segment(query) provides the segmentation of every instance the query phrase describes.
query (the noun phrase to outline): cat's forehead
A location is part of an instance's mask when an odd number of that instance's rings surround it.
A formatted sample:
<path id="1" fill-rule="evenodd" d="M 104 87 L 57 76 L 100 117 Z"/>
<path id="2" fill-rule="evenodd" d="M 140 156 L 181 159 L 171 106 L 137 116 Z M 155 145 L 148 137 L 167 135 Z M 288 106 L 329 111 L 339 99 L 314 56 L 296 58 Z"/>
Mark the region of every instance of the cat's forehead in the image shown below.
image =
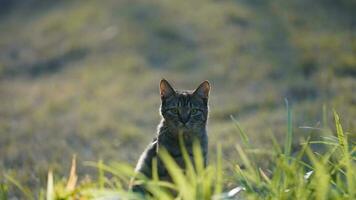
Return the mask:
<path id="1" fill-rule="evenodd" d="M 184 91 L 176 91 L 176 100 L 178 101 L 182 101 L 187 102 L 195 100 L 195 95 L 193 93 L 195 92 L 186 90 Z"/>
<path id="2" fill-rule="evenodd" d="M 198 97 L 194 94 L 194 91 L 185 90 L 183 91 L 175 91 L 176 93 L 176 95 L 174 95 L 170 98 L 167 99 L 163 104 L 163 105 L 168 106 L 180 106 L 195 105 L 197 106 L 204 105 L 204 100 Z"/>
<path id="3" fill-rule="evenodd" d="M 178 96 L 192 96 L 193 95 L 193 91 L 191 90 L 176 90 L 177 91 L 175 91 L 177 95 L 178 93 Z"/>

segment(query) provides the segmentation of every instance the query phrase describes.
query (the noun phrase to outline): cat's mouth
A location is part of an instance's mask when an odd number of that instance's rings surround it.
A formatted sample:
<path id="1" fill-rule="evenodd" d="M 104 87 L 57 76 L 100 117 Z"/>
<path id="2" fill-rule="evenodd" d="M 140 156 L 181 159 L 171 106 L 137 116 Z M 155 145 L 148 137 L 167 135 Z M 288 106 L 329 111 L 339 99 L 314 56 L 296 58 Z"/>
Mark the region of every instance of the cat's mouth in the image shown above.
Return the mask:
<path id="1" fill-rule="evenodd" d="M 180 129 L 182 129 L 186 130 L 190 129 L 190 125 L 186 123 L 185 124 L 181 123 L 178 125 Z"/>

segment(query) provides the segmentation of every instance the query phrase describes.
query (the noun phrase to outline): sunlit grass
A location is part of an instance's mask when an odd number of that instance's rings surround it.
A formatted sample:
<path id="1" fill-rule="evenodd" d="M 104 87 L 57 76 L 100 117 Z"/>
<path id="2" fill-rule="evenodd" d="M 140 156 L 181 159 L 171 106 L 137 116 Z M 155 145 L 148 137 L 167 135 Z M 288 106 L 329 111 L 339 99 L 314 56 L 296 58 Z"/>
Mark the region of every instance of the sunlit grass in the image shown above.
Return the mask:
<path id="1" fill-rule="evenodd" d="M 239 161 L 235 147 L 236 142 L 245 142 L 244 138 L 239 140 L 229 117 L 233 115 L 247 133 L 249 146 L 241 146 L 252 161 L 261 158 L 275 158 L 269 154 L 283 154 L 270 149 L 270 131 L 276 138 L 275 144 L 284 143 L 279 147 L 285 152 L 286 122 L 285 111 L 281 99 L 286 96 L 290 99 L 296 112 L 293 117 L 297 125 L 312 125 L 320 118 L 321 104 L 336 108 L 343 118 L 343 125 L 348 130 L 355 130 L 356 109 L 354 95 L 356 57 L 354 55 L 355 43 L 346 38 L 353 38 L 353 16 L 347 14 L 343 8 L 353 9 L 344 3 L 352 0 L 332 1 L 280 0 L 270 1 L 196 1 L 184 5 L 179 1 L 109 1 L 104 4 L 96 1 L 50 1 L 42 0 L 40 4 L 33 4 L 20 1 L 7 1 L 14 5 L 9 14 L 1 13 L 0 54 L 0 170 L 13 175 L 16 181 L 28 186 L 33 191 L 39 191 L 46 181 L 48 166 L 52 166 L 55 184 L 59 182 L 69 164 L 59 164 L 64 160 L 69 161 L 71 154 L 76 153 L 80 160 L 120 160 L 133 164 L 145 145 L 155 133 L 155 126 L 159 119 L 158 111 L 159 99 L 157 88 L 158 81 L 163 77 L 170 79 L 182 89 L 191 89 L 198 81 L 209 79 L 213 85 L 209 129 L 210 149 L 215 149 L 216 143 L 222 143 L 221 150 L 225 158 L 222 168 L 229 178 L 229 164 Z M 293 145 L 306 134 L 305 130 L 293 131 Z M 87 168 L 79 167 L 79 181 L 82 173 L 88 173 Z M 319 131 L 313 131 L 313 141 L 318 137 Z M 265 169 L 269 162 L 264 165 L 258 163 L 258 167 Z M 330 120 L 332 116 L 326 116 L 322 124 Z M 11 187 L 3 190 L 12 195 Z M 230 185 L 224 179 L 225 191 Z M 210 155 L 214 160 L 215 151 L 211 150 Z M 320 135 L 329 135 L 324 131 L 320 131 Z"/>
<path id="2" fill-rule="evenodd" d="M 119 163 L 105 164 L 101 161 L 97 162 L 88 162 L 85 166 L 97 168 L 98 172 L 97 179 L 90 181 L 78 180 L 76 172 L 76 161 L 73 157 L 72 165 L 68 179 L 54 180 L 52 170 L 49 171 L 46 189 L 41 191 L 32 191 L 22 185 L 13 177 L 5 175 L 8 184 L 0 184 L 0 199 L 7 199 L 9 185 L 17 187 L 27 199 L 35 199 L 35 195 L 40 199 L 138 199 L 160 199 L 164 200 L 177 199 L 185 200 L 202 199 L 316 199 L 355 199 L 356 170 L 355 159 L 356 148 L 354 143 L 348 140 L 349 133 L 345 133 L 341 125 L 339 116 L 334 112 L 336 134 L 332 135 L 323 135 L 319 141 L 303 141 L 301 148 L 295 152 L 291 152 L 292 128 L 291 112 L 288 108 L 287 138 L 284 145 L 276 143 L 274 139 L 274 148 L 270 150 L 259 149 L 252 146 L 249 141 L 246 133 L 239 128 L 244 141 L 241 145 L 235 146 L 241 162 L 231 167 L 229 171 L 224 171 L 224 161 L 221 155 L 221 145 L 218 145 L 216 160 L 211 160 L 208 166 L 204 167 L 201 151 L 196 142 L 193 146 L 194 159 L 191 160 L 186 150 L 182 148 L 182 152 L 186 167 L 183 171 L 164 148 L 159 152 L 159 156 L 172 178 L 172 182 L 160 180 L 157 174 L 157 159 L 153 163 L 153 178 L 149 179 L 140 174 L 136 174 L 133 167 L 125 163 Z M 145 195 L 132 193 L 128 187 L 132 178 L 136 176 L 135 183 L 142 184 L 149 193 Z M 263 168 L 257 164 L 261 162 L 254 155 L 260 151 L 257 150 L 269 152 L 269 168 Z M 324 147 L 317 151 L 311 147 L 312 144 L 319 144 Z M 180 140 L 181 148 L 184 141 Z M 330 134 L 330 130 L 325 130 Z"/>

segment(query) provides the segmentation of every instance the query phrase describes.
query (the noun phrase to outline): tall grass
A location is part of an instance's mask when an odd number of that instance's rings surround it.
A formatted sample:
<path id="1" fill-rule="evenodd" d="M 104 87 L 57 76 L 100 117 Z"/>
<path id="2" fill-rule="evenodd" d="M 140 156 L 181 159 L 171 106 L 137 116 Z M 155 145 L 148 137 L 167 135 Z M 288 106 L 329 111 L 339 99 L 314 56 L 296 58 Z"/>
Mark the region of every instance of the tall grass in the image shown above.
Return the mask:
<path id="1" fill-rule="evenodd" d="M 153 163 L 153 178 L 149 179 L 140 174 L 136 174 L 132 166 L 124 163 L 113 163 L 109 164 L 89 162 L 85 165 L 97 168 L 98 172 L 98 177 L 96 181 L 77 183 L 77 178 L 74 159 L 68 181 L 54 182 L 52 172 L 49 173 L 46 195 L 36 195 L 41 199 L 154 199 L 163 200 L 178 199 L 182 200 L 205 199 L 302 199 L 355 199 L 356 167 L 356 150 L 355 143 L 348 140 L 349 133 L 345 133 L 341 125 L 339 116 L 334 112 L 336 134 L 325 135 L 321 132 L 320 140 L 312 141 L 308 139 L 302 143 L 299 150 L 292 152 L 292 122 L 291 111 L 287 105 L 287 133 L 285 144 L 280 146 L 273 137 L 270 137 L 275 146 L 271 149 L 259 149 L 269 155 L 269 166 L 264 168 L 259 165 L 260 161 L 255 157 L 256 150 L 250 142 L 246 133 L 242 131 L 241 127 L 236 123 L 243 140 L 242 145 L 236 145 L 240 163 L 233 166 L 230 171 L 226 171 L 222 157 L 221 146 L 218 145 L 216 159 L 205 168 L 199 144 L 194 143 L 194 159 L 191 160 L 186 150 L 182 147 L 182 152 L 186 166 L 186 170 L 182 170 L 166 150 L 159 151 L 159 155 L 167 169 L 172 179 L 172 183 L 160 180 L 157 174 L 157 159 Z M 136 183 L 143 184 L 150 194 L 145 196 L 133 193 L 127 188 L 132 176 L 137 176 Z M 22 186 L 12 177 L 6 176 L 9 183 L 12 183 L 20 189 L 29 200 L 35 196 Z M 0 197 L 5 200 L 8 195 L 8 185 L 0 184 Z M 323 148 L 313 149 L 313 144 L 320 144 Z M 329 133 L 333 132 L 329 130 L 320 130 Z M 181 147 L 185 146 L 180 139 Z"/>

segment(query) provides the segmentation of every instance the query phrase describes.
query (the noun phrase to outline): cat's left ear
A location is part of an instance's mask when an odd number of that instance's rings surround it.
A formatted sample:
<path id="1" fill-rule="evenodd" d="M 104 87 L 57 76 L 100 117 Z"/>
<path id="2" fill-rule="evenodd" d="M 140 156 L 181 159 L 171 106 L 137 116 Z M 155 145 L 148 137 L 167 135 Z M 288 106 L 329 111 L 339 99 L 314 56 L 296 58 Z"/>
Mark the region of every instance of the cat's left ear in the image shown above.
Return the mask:
<path id="1" fill-rule="evenodd" d="M 208 99 L 209 95 L 210 87 L 210 83 L 207 81 L 203 81 L 205 82 L 202 82 L 194 92 L 194 94 L 195 94 L 202 98 L 207 99 Z"/>

